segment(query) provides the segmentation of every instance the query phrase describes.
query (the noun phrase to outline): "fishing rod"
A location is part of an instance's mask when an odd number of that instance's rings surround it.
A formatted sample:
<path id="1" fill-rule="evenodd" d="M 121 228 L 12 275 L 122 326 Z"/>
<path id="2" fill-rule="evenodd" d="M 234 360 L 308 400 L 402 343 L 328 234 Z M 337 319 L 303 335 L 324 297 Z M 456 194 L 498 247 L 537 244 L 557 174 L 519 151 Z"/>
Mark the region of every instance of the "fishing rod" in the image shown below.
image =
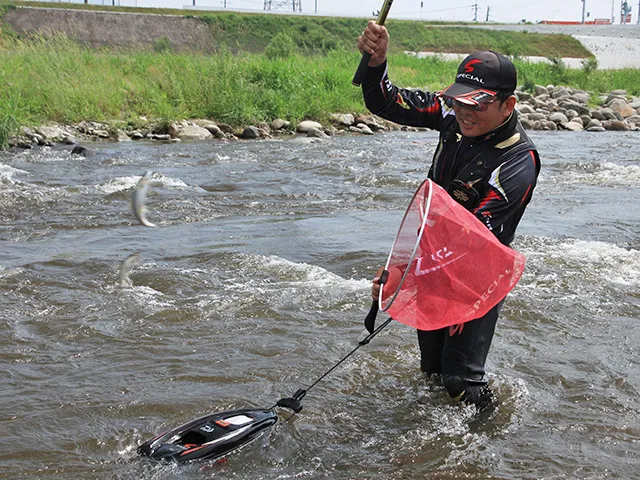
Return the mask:
<path id="1" fill-rule="evenodd" d="M 353 78 L 352 83 L 355 86 L 360 86 L 364 78 L 367 67 L 368 69 L 368 64 L 371 58 L 371 53 L 363 52 L 361 60 L 359 65 Z M 385 0 L 381 9 L 378 16 L 376 23 L 381 26 L 383 26 L 385 22 L 391 7 L 393 0 Z"/>

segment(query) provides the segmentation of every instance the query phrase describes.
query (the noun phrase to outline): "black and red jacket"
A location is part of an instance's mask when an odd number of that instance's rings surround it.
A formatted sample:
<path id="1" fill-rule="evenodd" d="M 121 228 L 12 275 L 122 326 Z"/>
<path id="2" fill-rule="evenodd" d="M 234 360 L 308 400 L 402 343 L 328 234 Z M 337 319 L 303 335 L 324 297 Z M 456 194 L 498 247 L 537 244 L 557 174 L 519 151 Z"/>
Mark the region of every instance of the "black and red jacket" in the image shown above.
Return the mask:
<path id="1" fill-rule="evenodd" d="M 399 124 L 431 128 L 440 132 L 440 138 L 428 176 L 449 192 L 451 196 L 466 207 L 495 234 L 501 243 L 508 245 L 514 240 L 516 228 L 532 195 L 540 168 L 540 162 L 538 152 L 521 125 L 516 112 L 502 125 L 495 130 L 480 137 L 463 137 L 453 110 L 440 94 L 416 90 L 403 89 L 396 86 L 388 79 L 386 62 L 381 66 L 369 69 L 362 85 L 366 106 L 374 114 Z"/>

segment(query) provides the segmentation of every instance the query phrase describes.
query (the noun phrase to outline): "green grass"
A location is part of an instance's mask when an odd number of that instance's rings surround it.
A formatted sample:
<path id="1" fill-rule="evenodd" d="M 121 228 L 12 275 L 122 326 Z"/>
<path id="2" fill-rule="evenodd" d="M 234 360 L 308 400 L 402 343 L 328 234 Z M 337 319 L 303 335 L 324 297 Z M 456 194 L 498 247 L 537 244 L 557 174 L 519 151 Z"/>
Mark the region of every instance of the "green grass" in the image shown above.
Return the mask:
<path id="1" fill-rule="evenodd" d="M 11 100 L 15 106 L 10 110 L 21 125 L 28 125 L 50 120 L 65 123 L 89 119 L 94 120 L 127 119 L 141 115 L 164 118 L 206 117 L 237 124 L 282 117 L 295 121 L 305 118 L 324 120 L 333 112 L 364 112 L 360 91 L 349 84 L 360 56 L 355 52 L 335 50 L 326 55 L 313 56 L 296 54 L 273 58 L 253 53 L 233 54 L 227 51 L 211 56 L 180 53 L 143 51 L 123 53 L 105 50 L 96 51 L 79 45 L 63 37 L 52 39 L 11 40 L 0 51 L 0 80 L 5 87 L 0 92 L 0 100 L 5 105 Z M 559 68 L 552 65 L 530 64 L 516 60 L 522 83 L 565 84 L 600 92 L 623 87 L 633 94 L 640 94 L 640 72 L 636 70 L 602 71 L 589 72 Z M 436 90 L 445 87 L 455 76 L 458 62 L 448 62 L 435 58 L 423 60 L 400 54 L 391 54 L 391 77 L 397 84 Z"/>
<path id="2" fill-rule="evenodd" d="M 306 119 L 328 122 L 331 113 L 342 112 L 365 113 L 361 90 L 350 84 L 360 57 L 353 47 L 333 46 L 321 54 L 292 41 L 286 32 L 280 32 L 276 43 L 265 46 L 266 54 L 248 52 L 234 53 L 223 44 L 216 55 L 178 53 L 162 48 L 140 51 L 93 49 L 78 44 L 64 37 L 20 39 L 5 32 L 0 38 L 0 143 L 3 147 L 20 126 L 37 126 L 48 122 L 73 123 L 88 120 L 137 125 L 141 115 L 162 122 L 186 118 L 207 118 L 236 125 L 245 125 L 280 117 L 295 122 Z M 516 58 L 520 82 L 530 88 L 535 84 L 572 86 L 596 93 L 604 93 L 616 89 L 626 89 L 631 95 L 640 95 L 640 70 L 594 70 L 593 65 L 583 69 L 568 69 L 560 63 L 552 65 L 526 63 Z M 458 64 L 437 58 L 420 59 L 400 53 L 390 53 L 390 75 L 395 84 L 437 91 L 448 85 L 455 76 Z M 230 25 L 239 20 L 229 15 L 225 29 L 234 30 Z"/>
<path id="3" fill-rule="evenodd" d="M 577 69 L 569 69 L 562 65 L 535 64 L 515 60 L 519 76 L 519 84 L 533 83 L 543 85 L 563 85 L 581 89 L 596 94 L 604 94 L 616 89 L 626 90 L 631 95 L 640 96 L 640 70 L 631 68 L 612 70 L 593 70 L 589 68 Z"/>
<path id="4" fill-rule="evenodd" d="M 530 63 L 516 57 L 514 61 L 518 72 L 519 84 L 527 86 L 542 85 L 564 85 L 592 92 L 596 94 L 609 92 L 615 89 L 626 89 L 630 95 L 640 96 L 640 70 L 636 69 L 603 70 L 579 69 L 568 69 L 562 63 L 554 64 Z M 394 83 L 402 86 L 423 88 L 436 91 L 448 85 L 454 79 L 459 62 L 444 61 L 437 57 L 431 57 L 424 59 L 420 59 L 406 55 L 397 54 L 390 57 L 390 76 Z"/>
<path id="5" fill-rule="evenodd" d="M 393 42 L 397 43 L 400 50 L 429 51 L 448 53 L 469 53 L 474 51 L 492 49 L 511 56 L 540 56 L 545 57 L 554 56 L 563 57 L 586 58 L 593 55 L 579 42 L 568 35 L 545 35 L 533 33 L 492 30 L 464 27 L 448 27 L 425 25 L 419 22 L 408 22 L 390 21 L 388 27 Z"/>
<path id="6" fill-rule="evenodd" d="M 10 138 L 11 134 L 18 130 L 19 125 L 18 120 L 15 115 L 16 111 L 15 103 L 9 98 L 0 100 L 0 149 L 6 147 Z"/>
<path id="7" fill-rule="evenodd" d="M 218 48 L 225 48 L 235 52 L 262 52 L 276 34 L 285 34 L 293 39 L 302 54 L 313 54 L 338 49 L 351 50 L 355 48 L 355 40 L 368 21 L 363 18 L 326 17 L 196 10 L 119 7 L 65 3 L 17 1 L 9 5 L 103 11 L 115 11 L 154 14 L 169 14 L 197 18 L 208 24 Z M 500 31 L 442 26 L 442 22 L 432 22 L 389 20 L 387 26 L 392 37 L 391 48 L 393 53 L 409 50 L 461 53 L 487 49 L 495 49 L 509 55 L 531 55 L 585 58 L 592 55 L 578 41 L 567 35 L 545 35 L 522 32 Z"/>
<path id="8" fill-rule="evenodd" d="M 6 104 L 11 97 L 16 103 L 13 115 L 21 125 L 33 125 L 48 121 L 67 123 L 89 120 L 105 121 L 115 119 L 126 121 L 141 115 L 164 119 L 204 117 L 235 124 L 243 124 L 280 117 L 296 121 L 306 118 L 326 120 L 331 112 L 363 110 L 359 89 L 349 87 L 352 71 L 358 60 L 357 53 L 335 53 L 320 57 L 297 55 L 269 60 L 264 55 L 220 53 L 214 56 L 148 52 L 119 53 L 89 50 L 65 38 L 13 41 L 11 48 L 0 49 L 0 81 L 7 87 L 0 90 L 0 104 Z"/>

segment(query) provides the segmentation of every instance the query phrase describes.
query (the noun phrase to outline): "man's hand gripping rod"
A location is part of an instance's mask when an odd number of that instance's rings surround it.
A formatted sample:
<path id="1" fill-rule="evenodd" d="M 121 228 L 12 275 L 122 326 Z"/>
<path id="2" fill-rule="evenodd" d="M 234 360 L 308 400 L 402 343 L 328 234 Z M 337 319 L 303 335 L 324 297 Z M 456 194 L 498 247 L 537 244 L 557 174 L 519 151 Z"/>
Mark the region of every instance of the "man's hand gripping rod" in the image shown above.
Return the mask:
<path id="1" fill-rule="evenodd" d="M 360 86 L 364 78 L 366 70 L 371 57 L 371 54 L 364 52 L 357 70 L 351 83 L 355 86 Z M 385 1 L 379 13 L 376 23 L 381 26 L 384 25 L 392 4 L 394 0 L 385 0 Z"/>

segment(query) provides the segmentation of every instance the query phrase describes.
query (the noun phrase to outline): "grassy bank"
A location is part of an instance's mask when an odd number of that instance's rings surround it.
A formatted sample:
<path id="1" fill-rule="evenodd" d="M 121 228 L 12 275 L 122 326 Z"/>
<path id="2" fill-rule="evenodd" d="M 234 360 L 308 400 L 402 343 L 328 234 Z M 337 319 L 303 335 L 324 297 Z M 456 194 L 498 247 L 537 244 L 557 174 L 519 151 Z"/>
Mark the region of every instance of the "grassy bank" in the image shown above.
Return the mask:
<path id="1" fill-rule="evenodd" d="M 276 34 L 285 34 L 291 38 L 301 53 L 306 54 L 324 53 L 334 49 L 353 50 L 356 38 L 366 24 L 367 18 L 353 18 L 251 13 L 241 13 L 229 11 L 218 11 L 121 7 L 52 2 L 31 2 L 17 1 L 9 4 L 22 6 L 88 10 L 186 16 L 200 19 L 209 26 L 216 47 L 237 52 L 262 52 Z M 450 27 L 438 22 L 387 20 L 387 26 L 393 38 L 391 46 L 393 53 L 409 50 L 461 53 L 490 48 L 510 55 L 566 57 L 585 58 L 592 55 L 578 41 L 567 35 L 545 35 L 522 32 L 480 30 L 461 27 Z"/>
<path id="2" fill-rule="evenodd" d="M 324 120 L 333 112 L 364 112 L 360 90 L 351 86 L 350 81 L 360 56 L 355 52 L 336 50 L 322 56 L 301 55 L 288 49 L 275 49 L 270 56 L 250 53 L 236 54 L 224 52 L 212 56 L 179 54 L 168 52 L 130 52 L 124 53 L 90 50 L 63 38 L 51 40 L 8 41 L 0 50 L 0 83 L 6 87 L 0 90 L 0 106 L 5 124 L 16 123 L 27 126 L 47 121 L 74 122 L 86 119 L 132 121 L 140 115 L 168 119 L 206 117 L 230 123 L 243 124 L 280 117 L 295 121 L 305 118 Z M 530 88 L 537 83 L 570 85 L 596 92 L 604 92 L 616 88 L 625 88 L 633 94 L 640 94 L 640 70 L 603 71 L 571 70 L 559 65 L 530 64 L 516 61 L 521 82 Z M 393 54 L 390 61 L 392 78 L 397 84 L 434 89 L 444 88 L 453 78 L 458 64 L 437 59 L 419 59 L 400 54 Z"/>
<path id="3" fill-rule="evenodd" d="M 53 39 L 19 39 L 5 32 L 0 39 L 0 144 L 5 146 L 9 136 L 21 126 L 37 126 L 48 122 L 71 123 L 90 120 L 136 125 L 141 115 L 164 122 L 187 118 L 206 118 L 237 125 L 245 125 L 280 117 L 296 122 L 303 119 L 314 119 L 325 123 L 333 112 L 365 113 L 360 89 L 351 86 L 351 79 L 360 56 L 354 49 L 335 46 L 321 54 L 311 54 L 307 48 L 302 49 L 283 31 L 259 53 L 236 53 L 222 47 L 216 55 L 176 53 L 167 48 L 150 51 L 129 51 L 91 50 L 62 37 Z M 640 70 L 598 71 L 590 64 L 583 70 L 568 70 L 560 63 L 549 65 L 524 63 L 516 59 L 521 84 L 531 90 L 535 84 L 567 85 L 598 93 L 620 88 L 640 96 Z M 393 52 L 390 56 L 390 77 L 399 85 L 439 90 L 452 82 L 458 62 L 447 62 L 434 58 L 424 60 Z"/>
<path id="4" fill-rule="evenodd" d="M 321 18 L 272 15 L 224 14 L 203 14 L 199 17 L 208 24 L 217 42 L 234 50 L 250 52 L 260 52 L 269 44 L 276 32 L 290 36 L 302 53 L 320 53 L 335 49 L 353 49 L 355 40 L 366 24 L 366 19 L 350 18 Z M 526 55 L 586 58 L 592 55 L 577 40 L 565 35 L 544 35 L 519 32 L 482 30 L 462 27 L 449 27 L 414 21 L 399 21 L 389 20 L 386 25 L 393 40 L 390 46 L 392 53 L 411 51 L 432 51 L 454 53 L 462 53 L 491 48 L 512 55 Z"/>

